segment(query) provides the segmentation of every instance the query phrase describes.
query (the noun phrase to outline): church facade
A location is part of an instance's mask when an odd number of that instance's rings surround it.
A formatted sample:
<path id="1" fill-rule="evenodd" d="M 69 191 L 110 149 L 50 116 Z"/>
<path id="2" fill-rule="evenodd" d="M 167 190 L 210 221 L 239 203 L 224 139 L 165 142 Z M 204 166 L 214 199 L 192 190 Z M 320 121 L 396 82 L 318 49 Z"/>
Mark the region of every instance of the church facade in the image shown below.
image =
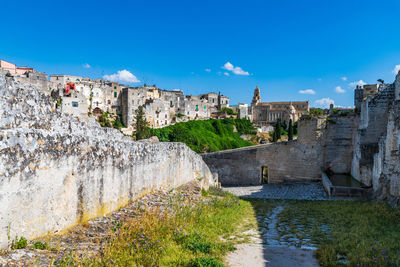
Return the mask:
<path id="1" fill-rule="evenodd" d="M 255 125 L 259 126 L 263 126 L 272 124 L 276 123 L 279 118 L 282 122 L 286 121 L 288 124 L 290 119 L 294 122 L 298 121 L 301 116 L 307 114 L 309 111 L 309 102 L 307 101 L 276 102 L 261 102 L 260 90 L 257 85 L 254 91 L 254 95 L 252 100 L 251 107 L 252 120 Z"/>

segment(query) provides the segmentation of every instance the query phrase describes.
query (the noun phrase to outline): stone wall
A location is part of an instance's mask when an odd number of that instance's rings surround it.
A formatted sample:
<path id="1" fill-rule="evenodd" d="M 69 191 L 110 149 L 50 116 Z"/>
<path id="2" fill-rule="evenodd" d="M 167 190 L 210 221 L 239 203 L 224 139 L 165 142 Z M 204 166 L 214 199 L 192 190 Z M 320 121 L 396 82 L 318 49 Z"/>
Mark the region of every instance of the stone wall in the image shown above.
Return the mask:
<path id="1" fill-rule="evenodd" d="M 34 87 L 20 84 L 0 72 L 0 248 L 6 247 L 15 236 L 24 236 L 30 239 L 48 234 L 57 233 L 82 221 L 108 213 L 123 206 L 137 197 L 153 189 L 161 187 L 175 187 L 195 179 L 201 180 L 204 187 L 214 183 L 211 172 L 200 156 L 181 143 L 155 143 L 148 141 L 135 142 L 113 129 L 101 128 L 93 119 L 86 123 L 77 118 L 63 114 L 53 109 L 49 98 L 42 94 Z"/>
<path id="2" fill-rule="evenodd" d="M 354 153 L 352 161 L 351 173 L 353 177 L 367 185 L 372 186 L 372 182 L 374 161 L 374 155 L 379 152 L 379 141 L 386 133 L 388 122 L 388 115 L 390 107 L 394 99 L 394 84 L 389 84 L 380 88 L 380 92 L 375 96 L 364 101 L 361 106 L 361 122 L 358 128 L 354 141 Z"/>
<path id="3" fill-rule="evenodd" d="M 394 204 L 400 205 L 400 101 L 399 97 L 400 87 L 400 73 L 398 73 L 394 83 L 382 85 L 377 95 L 368 99 L 362 103 L 361 110 L 361 122 L 356 133 L 354 143 L 354 154 L 352 164 L 351 173 L 355 178 L 372 187 L 376 198 L 388 200 Z"/>
<path id="4" fill-rule="evenodd" d="M 304 118 L 299 121 L 299 135 L 297 140 L 230 150 L 205 154 L 201 154 L 204 160 L 210 168 L 212 172 L 218 173 L 218 178 L 222 185 L 256 185 L 263 183 L 262 171 L 263 167 L 268 167 L 268 183 L 279 183 L 289 181 L 301 181 L 320 180 L 322 171 L 328 168 L 335 172 L 342 173 L 347 173 L 350 171 L 352 155 L 352 142 L 357 126 L 358 116 L 351 114 L 347 116 L 332 116 L 328 123 L 325 117 L 315 118 Z"/>
<path id="5" fill-rule="evenodd" d="M 323 161 L 324 165 L 323 166 L 324 170 L 329 170 L 335 173 L 349 174 L 351 171 L 351 164 L 353 156 L 354 146 L 354 141 L 357 130 L 357 126 L 359 125 L 359 116 L 354 113 L 350 113 L 345 116 L 340 115 L 332 115 L 330 116 L 323 134 Z"/>

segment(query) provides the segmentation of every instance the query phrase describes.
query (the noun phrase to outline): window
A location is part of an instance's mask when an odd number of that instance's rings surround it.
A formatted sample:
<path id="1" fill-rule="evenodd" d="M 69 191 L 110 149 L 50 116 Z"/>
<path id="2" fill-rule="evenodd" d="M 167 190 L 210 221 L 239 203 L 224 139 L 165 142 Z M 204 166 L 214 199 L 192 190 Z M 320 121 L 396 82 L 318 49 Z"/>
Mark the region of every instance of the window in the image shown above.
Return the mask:
<path id="1" fill-rule="evenodd" d="M 116 99 L 114 102 L 114 105 L 118 105 L 118 103 Z"/>
<path id="2" fill-rule="evenodd" d="M 114 89 L 117 89 L 116 85 L 115 87 L 114 85 Z"/>
<path id="3" fill-rule="evenodd" d="M 167 118 L 167 114 L 165 114 L 165 118 Z"/>
<path id="4" fill-rule="evenodd" d="M 167 124 L 167 120 L 165 120 L 165 126 Z"/>
<path id="5" fill-rule="evenodd" d="M 212 103 L 216 102 L 215 101 L 214 97 L 212 100 Z"/>
<path id="6" fill-rule="evenodd" d="M 204 109 L 206 109 L 206 105 L 204 105 Z"/>
<path id="7" fill-rule="evenodd" d="M 134 100 L 132 100 L 132 105 L 134 105 Z"/>
<path id="8" fill-rule="evenodd" d="M 108 100 L 108 104 L 111 104 L 111 100 Z"/>
<path id="9" fill-rule="evenodd" d="M 77 101 L 72 101 L 72 107 L 78 107 L 78 105 L 79 105 Z"/>
<path id="10" fill-rule="evenodd" d="M 198 111 L 198 105 L 196 105 L 196 111 Z"/>
<path id="11" fill-rule="evenodd" d="M 170 102 L 170 105 L 172 108 L 173 104 L 172 99 Z"/>
<path id="12" fill-rule="evenodd" d="M 117 96 L 117 92 L 114 92 L 114 98 L 118 97 Z"/>

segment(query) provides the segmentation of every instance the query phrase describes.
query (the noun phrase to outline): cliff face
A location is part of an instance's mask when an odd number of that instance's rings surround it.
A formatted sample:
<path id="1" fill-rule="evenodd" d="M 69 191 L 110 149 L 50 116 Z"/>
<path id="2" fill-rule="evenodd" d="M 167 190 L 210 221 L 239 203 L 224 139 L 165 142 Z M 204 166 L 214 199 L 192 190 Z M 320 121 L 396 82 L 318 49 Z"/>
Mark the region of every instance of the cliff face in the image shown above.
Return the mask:
<path id="1" fill-rule="evenodd" d="M 373 187 L 376 197 L 382 199 L 386 199 L 397 205 L 400 205 L 400 156 L 399 152 L 400 144 L 400 102 L 399 98 L 400 84 L 400 74 L 399 72 L 394 83 L 389 85 L 385 85 L 375 97 L 367 101 L 363 102 L 361 110 L 361 121 L 355 139 L 355 149 L 352 164 L 352 175 L 357 179 Z"/>
<path id="2" fill-rule="evenodd" d="M 0 248 L 6 247 L 10 237 L 12 241 L 16 235 L 31 238 L 61 231 L 75 224 L 117 209 L 139 196 L 153 189 L 161 187 L 175 187 L 195 179 L 201 180 L 204 187 L 215 183 L 209 169 L 200 156 L 181 143 L 153 143 L 146 141 L 135 142 L 114 129 L 101 128 L 93 119 L 87 123 L 54 110 L 52 102 L 34 87 L 20 84 L 0 71 Z"/>

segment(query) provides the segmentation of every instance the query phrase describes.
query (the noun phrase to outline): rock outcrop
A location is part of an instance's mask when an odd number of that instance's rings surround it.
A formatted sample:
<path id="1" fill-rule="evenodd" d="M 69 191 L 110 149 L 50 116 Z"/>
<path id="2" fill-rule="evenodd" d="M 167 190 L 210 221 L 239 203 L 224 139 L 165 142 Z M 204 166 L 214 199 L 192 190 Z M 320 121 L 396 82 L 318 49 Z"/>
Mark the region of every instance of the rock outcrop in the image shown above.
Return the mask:
<path id="1" fill-rule="evenodd" d="M 4 248 L 18 235 L 31 239 L 40 236 L 59 232 L 78 223 L 110 212 L 117 209 L 149 191 L 161 187 L 175 187 L 196 179 L 205 187 L 215 183 L 209 169 L 200 156 L 181 143 L 158 143 L 154 140 L 136 142 L 114 129 L 101 128 L 94 119 L 84 122 L 75 117 L 65 115 L 56 110 L 48 97 L 40 93 L 35 87 L 18 83 L 0 71 L 0 248 Z"/>

